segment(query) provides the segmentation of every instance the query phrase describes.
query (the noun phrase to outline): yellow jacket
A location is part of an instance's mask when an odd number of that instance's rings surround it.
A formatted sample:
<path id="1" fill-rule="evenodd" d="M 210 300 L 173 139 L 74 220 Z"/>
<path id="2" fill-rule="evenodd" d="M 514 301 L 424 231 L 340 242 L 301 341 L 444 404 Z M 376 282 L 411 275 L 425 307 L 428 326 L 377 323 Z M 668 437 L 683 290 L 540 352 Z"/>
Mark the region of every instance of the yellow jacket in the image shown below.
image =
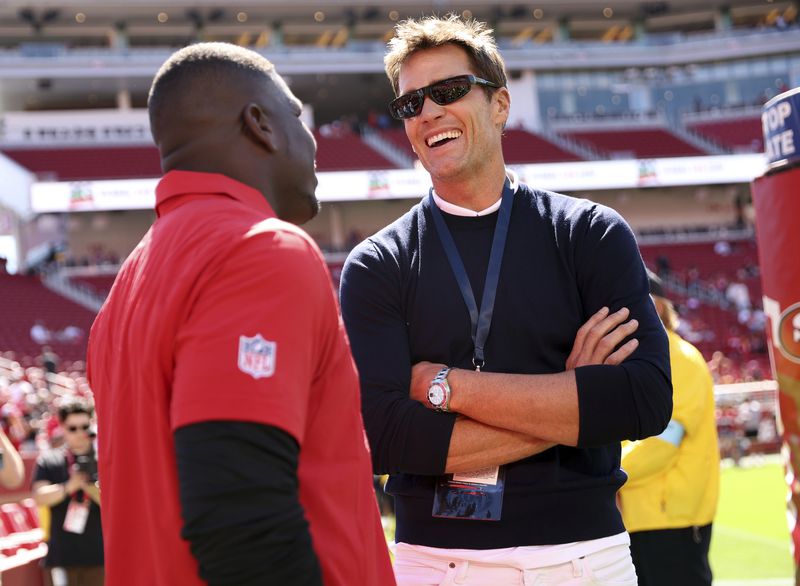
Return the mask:
<path id="1" fill-rule="evenodd" d="M 622 467 L 630 478 L 620 490 L 623 519 L 628 532 L 706 525 L 711 522 L 715 514 L 719 495 L 720 461 L 715 418 L 715 408 L 712 379 L 705 361 L 698 350 L 675 333 L 668 331 L 673 388 L 673 421 L 683 426 L 684 434 L 678 446 L 670 442 L 671 437 L 665 434 L 640 441 L 623 443 Z"/>

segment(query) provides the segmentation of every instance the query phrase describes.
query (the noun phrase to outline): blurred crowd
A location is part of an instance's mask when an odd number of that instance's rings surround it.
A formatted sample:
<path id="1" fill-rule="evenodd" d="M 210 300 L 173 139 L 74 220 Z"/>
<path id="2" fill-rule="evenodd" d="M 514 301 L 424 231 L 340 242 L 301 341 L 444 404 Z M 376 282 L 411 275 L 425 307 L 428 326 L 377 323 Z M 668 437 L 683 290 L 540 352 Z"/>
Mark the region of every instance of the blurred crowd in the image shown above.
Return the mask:
<path id="1" fill-rule="evenodd" d="M 738 465 L 742 457 L 755 454 L 772 453 L 777 452 L 780 447 L 780 437 L 778 433 L 775 406 L 773 401 L 764 402 L 756 398 L 742 400 L 734 399 L 717 401 L 716 418 L 721 458 L 728 458 Z"/>
<path id="2" fill-rule="evenodd" d="M 21 454 L 40 452 L 49 448 L 59 446 L 64 442 L 56 413 L 63 402 L 77 396 L 91 401 L 92 395 L 85 377 L 85 365 L 81 362 L 58 364 L 52 363 L 53 357 L 45 353 L 34 359 L 25 356 L 21 365 L 14 352 L 5 352 L 0 356 L 0 426 Z"/>

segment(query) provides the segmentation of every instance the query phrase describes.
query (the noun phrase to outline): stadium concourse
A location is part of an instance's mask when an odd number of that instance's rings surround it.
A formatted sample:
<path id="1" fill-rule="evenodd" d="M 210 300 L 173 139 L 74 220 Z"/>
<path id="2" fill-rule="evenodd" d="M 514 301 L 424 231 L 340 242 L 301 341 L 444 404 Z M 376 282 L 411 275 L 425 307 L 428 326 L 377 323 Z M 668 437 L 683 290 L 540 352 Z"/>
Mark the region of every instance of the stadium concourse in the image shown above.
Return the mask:
<path id="1" fill-rule="evenodd" d="M 41 523 L 29 498 L 30 472 L 37 453 L 59 441 L 54 409 L 66 396 L 92 396 L 85 379 L 86 336 L 119 266 L 154 220 L 152 188 L 161 171 L 145 113 L 148 87 L 158 65 L 176 48 L 198 40 L 228 41 L 254 48 L 272 60 L 305 105 L 303 116 L 318 142 L 317 165 L 322 212 L 305 227 L 326 254 L 334 287 L 347 252 L 358 242 L 409 209 L 428 189 L 402 128 L 385 113 L 393 92 L 381 70 L 385 41 L 394 24 L 405 17 L 452 11 L 491 23 L 507 61 L 513 111 L 502 143 L 506 162 L 530 185 L 587 198 L 618 210 L 635 230 L 645 264 L 660 275 L 681 316 L 681 335 L 700 349 L 715 377 L 720 448 L 729 465 L 780 450 L 775 394 L 764 334 L 765 323 L 749 182 L 763 171 L 761 105 L 776 94 L 800 84 L 800 44 L 796 2 L 775 0 L 677 0 L 645 3 L 544 0 L 529 6 L 492 0 L 466 3 L 400 1 L 369 6 L 360 2 L 326 3 L 324 9 L 309 1 L 243 3 L 240 9 L 209 0 L 178 0 L 130 5 L 73 0 L 42 0 L 29 7 L 10 2 L 0 5 L 0 254 L 0 423 L 23 454 L 29 474 L 21 490 L 0 493 L 0 575 L 4 585 L 47 583 L 36 565 L 44 551 Z"/>

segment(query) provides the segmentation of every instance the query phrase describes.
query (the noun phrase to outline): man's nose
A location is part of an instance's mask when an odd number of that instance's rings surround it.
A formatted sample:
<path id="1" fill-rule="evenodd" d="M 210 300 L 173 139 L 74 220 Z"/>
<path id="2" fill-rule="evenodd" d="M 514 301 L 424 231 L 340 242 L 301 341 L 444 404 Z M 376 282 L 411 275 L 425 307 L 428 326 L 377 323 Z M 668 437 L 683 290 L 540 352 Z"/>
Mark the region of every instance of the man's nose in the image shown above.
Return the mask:
<path id="1" fill-rule="evenodd" d="M 435 119 L 442 116 L 445 111 L 445 107 L 438 104 L 429 97 L 425 96 L 420 114 L 419 116 L 421 120 Z"/>

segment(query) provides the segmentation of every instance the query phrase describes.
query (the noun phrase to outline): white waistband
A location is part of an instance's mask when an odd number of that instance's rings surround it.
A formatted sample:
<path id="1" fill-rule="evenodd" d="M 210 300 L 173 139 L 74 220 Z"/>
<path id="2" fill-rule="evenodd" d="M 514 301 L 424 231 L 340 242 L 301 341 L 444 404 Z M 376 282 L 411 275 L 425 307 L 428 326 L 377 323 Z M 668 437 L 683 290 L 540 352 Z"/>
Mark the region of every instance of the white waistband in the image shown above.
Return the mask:
<path id="1" fill-rule="evenodd" d="M 506 548 L 481 550 L 471 549 L 448 549 L 409 544 L 401 542 L 394 544 L 395 555 L 407 555 L 446 560 L 455 559 L 490 565 L 506 566 L 522 570 L 546 567 L 566 563 L 611 547 L 630 544 L 630 537 L 626 531 L 618 534 L 593 540 L 545 546 L 525 546 Z"/>

